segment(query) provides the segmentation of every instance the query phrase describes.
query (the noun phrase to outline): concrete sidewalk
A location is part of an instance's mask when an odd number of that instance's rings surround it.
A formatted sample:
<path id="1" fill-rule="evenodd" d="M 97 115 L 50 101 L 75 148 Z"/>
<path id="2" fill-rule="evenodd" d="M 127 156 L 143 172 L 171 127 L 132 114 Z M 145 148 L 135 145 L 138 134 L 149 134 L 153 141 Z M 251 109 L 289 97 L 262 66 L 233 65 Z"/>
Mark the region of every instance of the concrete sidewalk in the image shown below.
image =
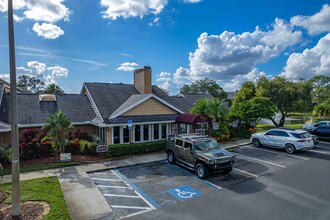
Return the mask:
<path id="1" fill-rule="evenodd" d="M 87 220 L 98 219 L 112 216 L 113 213 L 111 208 L 95 184 L 90 178 L 87 173 L 97 171 L 110 169 L 132 165 L 147 163 L 166 159 L 166 155 L 163 151 L 159 153 L 150 153 L 150 154 L 134 156 L 122 159 L 114 160 L 110 160 L 107 162 L 94 163 L 69 167 L 24 173 L 20 175 L 20 180 L 27 180 L 45 177 L 58 177 L 60 182 L 64 197 L 68 206 L 70 215 L 71 215 L 72 219 Z M 248 144 L 250 140 L 246 139 L 242 140 L 233 141 L 221 144 L 221 147 L 234 152 L 239 146 Z M 5 183 L 11 183 L 11 175 L 6 175 L 4 176 L 0 176 L 0 184 Z"/>

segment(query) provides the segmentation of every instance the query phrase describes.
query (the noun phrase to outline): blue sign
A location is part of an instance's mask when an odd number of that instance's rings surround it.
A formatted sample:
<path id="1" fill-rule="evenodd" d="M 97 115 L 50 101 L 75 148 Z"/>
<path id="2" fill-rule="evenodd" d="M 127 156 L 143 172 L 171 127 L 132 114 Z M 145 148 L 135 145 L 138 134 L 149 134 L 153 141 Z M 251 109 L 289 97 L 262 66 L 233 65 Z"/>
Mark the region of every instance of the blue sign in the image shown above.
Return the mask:
<path id="1" fill-rule="evenodd" d="M 132 129 L 133 120 L 129 120 L 127 121 L 128 127 L 128 129 Z"/>
<path id="2" fill-rule="evenodd" d="M 202 193 L 194 189 L 189 186 L 185 185 L 180 187 L 171 189 L 166 191 L 167 192 L 179 200 L 183 201 L 189 199 L 200 196 Z"/>

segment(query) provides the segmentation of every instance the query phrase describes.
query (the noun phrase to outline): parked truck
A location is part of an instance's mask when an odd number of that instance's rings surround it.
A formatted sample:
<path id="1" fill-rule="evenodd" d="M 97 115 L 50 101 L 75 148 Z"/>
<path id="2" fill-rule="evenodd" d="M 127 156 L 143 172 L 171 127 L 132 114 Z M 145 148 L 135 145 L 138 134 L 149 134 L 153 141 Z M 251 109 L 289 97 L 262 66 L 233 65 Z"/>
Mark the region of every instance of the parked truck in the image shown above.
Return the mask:
<path id="1" fill-rule="evenodd" d="M 194 169 L 197 176 L 202 179 L 207 178 L 211 172 L 222 172 L 225 174 L 231 173 L 233 165 L 236 158 L 234 154 L 231 153 L 220 147 L 219 143 L 213 139 L 206 136 L 192 134 L 190 135 L 174 135 L 170 136 L 167 140 L 166 147 L 167 158 L 169 163 L 173 164 L 177 162 Z"/>

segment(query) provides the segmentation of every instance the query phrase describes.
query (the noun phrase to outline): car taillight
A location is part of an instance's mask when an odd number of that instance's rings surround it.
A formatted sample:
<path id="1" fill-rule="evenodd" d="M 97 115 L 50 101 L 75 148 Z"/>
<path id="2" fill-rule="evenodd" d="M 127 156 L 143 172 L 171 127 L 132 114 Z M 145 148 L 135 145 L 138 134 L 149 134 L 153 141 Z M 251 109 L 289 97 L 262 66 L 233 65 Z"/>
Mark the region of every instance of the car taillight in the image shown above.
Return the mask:
<path id="1" fill-rule="evenodd" d="M 301 140 L 296 141 L 298 142 L 305 142 L 307 140 L 303 139 Z"/>

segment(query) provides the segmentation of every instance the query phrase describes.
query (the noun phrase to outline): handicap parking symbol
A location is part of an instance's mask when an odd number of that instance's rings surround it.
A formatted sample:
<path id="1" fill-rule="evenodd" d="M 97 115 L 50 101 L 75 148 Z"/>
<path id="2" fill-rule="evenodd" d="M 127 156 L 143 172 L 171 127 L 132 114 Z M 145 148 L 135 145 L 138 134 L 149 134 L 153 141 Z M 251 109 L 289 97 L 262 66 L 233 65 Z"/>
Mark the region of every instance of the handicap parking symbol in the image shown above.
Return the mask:
<path id="1" fill-rule="evenodd" d="M 179 200 L 183 201 L 184 200 L 190 199 L 201 195 L 202 193 L 194 189 L 189 186 L 185 185 L 180 187 L 171 189 L 166 191 L 167 192 Z"/>

